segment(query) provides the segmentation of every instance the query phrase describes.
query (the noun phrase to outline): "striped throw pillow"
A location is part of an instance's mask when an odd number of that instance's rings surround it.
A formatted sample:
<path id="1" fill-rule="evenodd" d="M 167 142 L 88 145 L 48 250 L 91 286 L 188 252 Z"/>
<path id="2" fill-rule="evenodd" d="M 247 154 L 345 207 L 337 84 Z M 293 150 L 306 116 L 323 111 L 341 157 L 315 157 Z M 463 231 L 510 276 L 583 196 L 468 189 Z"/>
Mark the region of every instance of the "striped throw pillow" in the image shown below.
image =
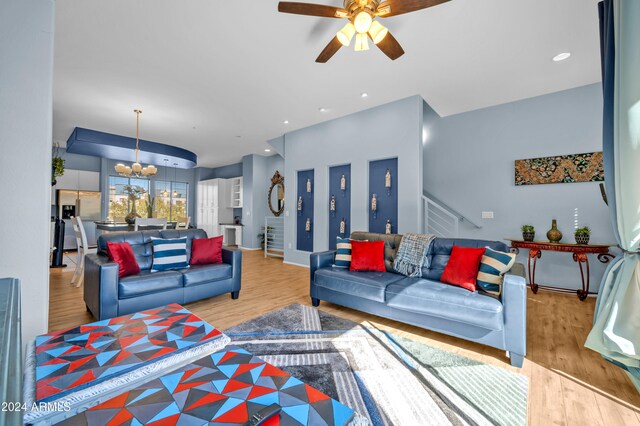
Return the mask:
<path id="1" fill-rule="evenodd" d="M 335 267 L 348 269 L 351 264 L 351 258 L 352 246 L 350 238 L 343 238 L 337 237 L 337 252 L 335 257 L 334 266 Z"/>
<path id="2" fill-rule="evenodd" d="M 506 253 L 494 250 L 486 246 L 485 254 L 482 259 L 477 277 L 477 286 L 488 293 L 498 296 L 501 294 L 504 274 L 509 271 L 515 262 L 516 254 L 512 253 Z"/>
<path id="3" fill-rule="evenodd" d="M 187 238 L 165 239 L 152 237 L 151 239 L 153 247 L 153 258 L 151 272 L 156 272 L 174 269 L 180 269 L 189 267 L 187 260 Z"/>

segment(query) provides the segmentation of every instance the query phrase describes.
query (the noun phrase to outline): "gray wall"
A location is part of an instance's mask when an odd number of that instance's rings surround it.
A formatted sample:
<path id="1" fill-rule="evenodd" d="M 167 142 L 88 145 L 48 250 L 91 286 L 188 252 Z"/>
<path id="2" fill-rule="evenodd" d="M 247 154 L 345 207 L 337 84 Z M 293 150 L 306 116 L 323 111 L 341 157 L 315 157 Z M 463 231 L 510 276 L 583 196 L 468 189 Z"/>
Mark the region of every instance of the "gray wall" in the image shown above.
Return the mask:
<path id="1" fill-rule="evenodd" d="M 275 155 L 267 157 L 259 155 L 248 155 L 243 158 L 243 222 L 244 226 L 243 233 L 243 247 L 251 249 L 255 249 L 260 248 L 260 243 L 257 235 L 261 230 L 264 225 L 266 216 L 273 216 L 268 207 L 267 201 L 267 197 L 271 182 L 271 178 L 277 169 L 284 175 L 284 159 L 279 155 Z M 286 191 L 288 190 L 286 178 L 285 185 Z"/>
<path id="2" fill-rule="evenodd" d="M 497 240 L 510 237 L 521 237 L 520 225 L 531 224 L 536 227 L 536 239 L 545 240 L 553 218 L 557 219 L 559 228 L 564 234 L 564 241 L 573 242 L 574 209 L 579 208 L 579 223 L 592 227 L 592 242 L 610 243 L 614 241 L 606 205 L 602 201 L 597 183 L 553 184 L 515 187 L 514 182 L 514 160 L 535 157 L 601 151 L 602 95 L 600 83 L 574 89 L 434 120 L 429 123 L 429 135 L 424 147 L 424 189 L 483 227 L 480 229 L 461 227 L 461 236 Z M 569 254 L 545 252 L 539 262 L 536 277 L 539 283 L 575 288 L 581 283 L 578 268 Z M 591 256 L 592 290 L 597 290 L 605 267 Z M 494 211 L 495 220 L 481 219 L 481 211 Z M 519 255 L 519 261 L 526 262 L 526 249 Z"/>
<path id="3" fill-rule="evenodd" d="M 50 0 L 3 0 L 0 4 L 0 57 L 2 61 L 0 68 L 0 144 L 2 151 L 0 158 L 0 181 L 2 185 L 2 201 L 0 205 L 0 277 L 15 277 L 22 280 L 22 334 L 24 343 L 47 331 L 48 326 L 50 205 L 52 128 L 52 87 L 53 63 L 54 2 Z"/>
<path id="4" fill-rule="evenodd" d="M 64 148 L 60 148 L 58 151 L 59 156 L 64 159 L 65 163 L 65 169 L 76 170 L 91 171 L 96 172 L 100 172 L 101 168 L 101 159 L 100 157 L 84 155 L 72 153 L 67 152 Z"/>
<path id="5" fill-rule="evenodd" d="M 305 265 L 309 265 L 309 253 L 295 250 L 296 200 L 295 176 L 299 170 L 315 169 L 314 251 L 326 250 L 328 246 L 328 170 L 332 165 L 351 164 L 352 211 L 350 220 L 352 231 L 367 230 L 369 209 L 368 188 L 368 169 L 370 161 L 388 158 L 398 157 L 399 171 L 398 181 L 399 193 L 399 205 L 398 228 L 400 233 L 419 231 L 421 222 L 422 164 L 423 98 L 415 96 L 289 133 L 284 136 L 285 164 L 285 174 L 288 183 L 285 195 L 285 261 Z"/>

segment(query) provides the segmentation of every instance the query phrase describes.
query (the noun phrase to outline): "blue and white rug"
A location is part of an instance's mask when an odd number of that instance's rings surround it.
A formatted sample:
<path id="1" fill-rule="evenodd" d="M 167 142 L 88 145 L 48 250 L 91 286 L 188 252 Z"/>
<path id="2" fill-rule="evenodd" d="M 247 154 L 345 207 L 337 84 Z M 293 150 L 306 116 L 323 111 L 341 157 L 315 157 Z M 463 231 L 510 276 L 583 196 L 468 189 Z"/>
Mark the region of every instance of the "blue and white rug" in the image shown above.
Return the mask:
<path id="1" fill-rule="evenodd" d="M 527 418 L 528 379 L 524 376 L 435 348 L 338 317 L 307 306 L 295 304 L 225 330 L 233 343 L 257 355 L 350 407 L 376 425 L 525 425 Z"/>

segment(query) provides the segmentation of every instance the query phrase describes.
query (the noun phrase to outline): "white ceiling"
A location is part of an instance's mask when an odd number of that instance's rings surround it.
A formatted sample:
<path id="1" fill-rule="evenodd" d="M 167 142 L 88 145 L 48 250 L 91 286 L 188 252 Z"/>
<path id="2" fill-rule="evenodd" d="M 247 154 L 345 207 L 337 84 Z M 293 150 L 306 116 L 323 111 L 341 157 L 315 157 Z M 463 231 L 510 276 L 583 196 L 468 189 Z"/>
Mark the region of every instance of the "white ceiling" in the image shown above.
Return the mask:
<path id="1" fill-rule="evenodd" d="M 294 130 L 413 95 L 420 94 L 441 116 L 449 115 L 597 82 L 600 78 L 597 0 L 460 0 L 383 21 L 404 47 L 406 54 L 394 63 L 373 46 L 369 52 L 357 52 L 343 47 L 327 64 L 316 64 L 314 59 L 346 21 L 277 13 L 277 0 L 56 0 L 54 98 L 54 141 L 64 143 L 75 126 L 130 136 L 135 136 L 135 106 L 142 109 L 140 138 L 187 148 L 198 154 L 199 165 L 211 167 L 237 162 L 248 153 L 264 154 L 267 140 Z M 550 61 L 554 54 L 571 51 L 571 59 L 558 63 Z M 340 0 L 314 0 L 321 4 L 341 5 Z M 359 96 L 363 91 L 370 95 L 365 100 Z M 318 107 L 329 108 L 326 113 L 319 112 Z"/>

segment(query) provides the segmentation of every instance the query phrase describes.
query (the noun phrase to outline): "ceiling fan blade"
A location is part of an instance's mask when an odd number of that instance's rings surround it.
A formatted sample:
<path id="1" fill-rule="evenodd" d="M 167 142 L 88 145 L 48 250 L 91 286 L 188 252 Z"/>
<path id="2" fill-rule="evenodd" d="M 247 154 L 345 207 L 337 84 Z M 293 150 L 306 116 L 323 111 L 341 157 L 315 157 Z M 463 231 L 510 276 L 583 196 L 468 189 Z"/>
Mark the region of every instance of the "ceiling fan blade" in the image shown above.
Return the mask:
<path id="1" fill-rule="evenodd" d="M 395 16 L 442 4 L 451 0 L 388 0 L 381 3 L 377 8 L 378 16 L 383 18 Z"/>
<path id="2" fill-rule="evenodd" d="M 395 60 L 402 56 L 405 52 L 399 43 L 391 33 L 389 32 L 383 40 L 377 44 L 378 48 L 384 53 L 392 60 Z"/>
<path id="3" fill-rule="evenodd" d="M 349 13 L 344 9 L 331 6 L 296 2 L 279 2 L 278 7 L 278 11 L 284 13 L 312 16 L 335 18 L 341 18 L 346 16 Z"/>
<path id="4" fill-rule="evenodd" d="M 343 46 L 340 42 L 337 37 L 334 37 L 324 49 L 321 53 L 316 60 L 317 63 L 325 63 L 334 56 L 337 51 Z"/>

